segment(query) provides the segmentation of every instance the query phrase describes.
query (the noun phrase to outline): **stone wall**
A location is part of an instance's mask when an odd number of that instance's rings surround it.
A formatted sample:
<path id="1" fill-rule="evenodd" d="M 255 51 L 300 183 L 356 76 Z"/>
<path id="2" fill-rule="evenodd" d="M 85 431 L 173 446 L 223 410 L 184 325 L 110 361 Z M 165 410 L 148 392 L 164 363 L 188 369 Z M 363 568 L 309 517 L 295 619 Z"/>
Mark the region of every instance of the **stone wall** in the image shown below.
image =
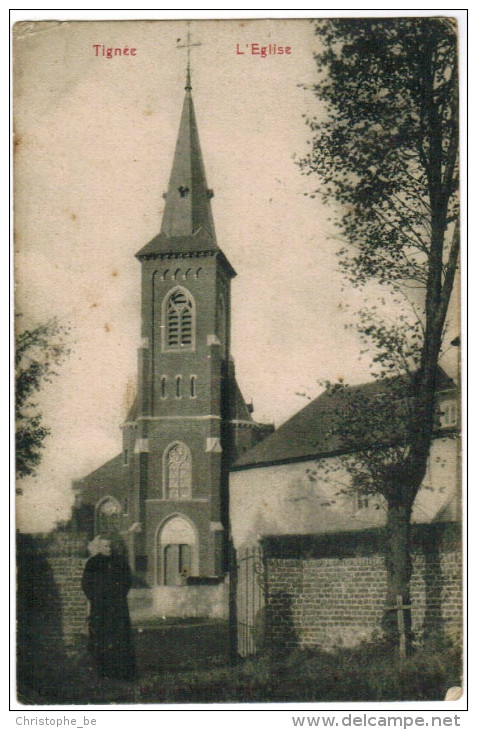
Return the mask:
<path id="1" fill-rule="evenodd" d="M 381 634 L 381 622 L 386 606 L 385 532 L 380 529 L 353 533 L 266 537 L 262 541 L 266 571 L 266 626 L 267 640 L 273 646 L 289 650 L 295 647 L 319 647 L 352 646 Z M 412 539 L 413 569 L 411 593 L 413 630 L 418 641 L 441 638 L 462 630 L 462 561 L 459 526 L 455 524 L 414 526 Z"/>
<path id="2" fill-rule="evenodd" d="M 157 586 L 151 589 L 151 593 L 153 605 L 151 612 L 154 615 L 162 615 L 170 617 L 207 617 L 224 619 L 228 618 L 229 604 L 229 581 L 227 575 L 224 580 L 220 580 L 214 585 Z"/>

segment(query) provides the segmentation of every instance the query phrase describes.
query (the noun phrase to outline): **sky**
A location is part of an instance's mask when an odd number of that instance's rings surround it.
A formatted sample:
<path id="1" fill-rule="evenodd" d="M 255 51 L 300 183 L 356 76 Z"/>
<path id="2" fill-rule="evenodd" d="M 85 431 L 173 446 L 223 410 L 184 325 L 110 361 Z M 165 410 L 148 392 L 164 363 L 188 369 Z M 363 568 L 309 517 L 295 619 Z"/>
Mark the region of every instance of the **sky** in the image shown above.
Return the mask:
<path id="1" fill-rule="evenodd" d="M 255 420 L 279 425 L 307 403 L 299 392 L 314 396 L 321 390 L 318 381 L 344 379 L 350 383 L 369 380 L 369 360 L 359 359 L 362 346 L 354 332 L 345 327 L 362 303 L 362 294 L 345 285 L 337 269 L 336 251 L 342 245 L 332 219 L 336 212 L 304 194 L 317 189 L 319 180 L 302 175 L 296 161 L 306 153 L 310 134 L 304 117 L 323 113 L 309 88 L 316 76 L 313 54 L 317 43 L 309 20 L 216 21 L 170 21 L 30 23 L 17 25 L 14 30 L 15 228 L 16 309 L 28 325 L 55 317 L 71 329 L 72 352 L 56 379 L 41 392 L 41 408 L 51 432 L 37 476 L 23 482 L 24 493 L 17 503 L 17 524 L 22 530 L 43 532 L 69 516 L 73 495 L 70 484 L 121 451 L 120 426 L 134 397 L 140 329 L 140 265 L 133 255 L 159 231 L 184 94 L 185 52 L 176 48 L 190 30 L 193 42 L 201 42 L 191 53 L 193 96 L 208 184 L 215 191 L 212 207 L 218 243 L 238 274 L 232 285 L 232 347 L 238 382 L 247 401 L 253 401 Z M 251 44 L 290 46 L 291 54 L 260 56 L 250 54 Z M 136 49 L 136 53 L 109 58 L 101 56 L 103 47 Z"/>

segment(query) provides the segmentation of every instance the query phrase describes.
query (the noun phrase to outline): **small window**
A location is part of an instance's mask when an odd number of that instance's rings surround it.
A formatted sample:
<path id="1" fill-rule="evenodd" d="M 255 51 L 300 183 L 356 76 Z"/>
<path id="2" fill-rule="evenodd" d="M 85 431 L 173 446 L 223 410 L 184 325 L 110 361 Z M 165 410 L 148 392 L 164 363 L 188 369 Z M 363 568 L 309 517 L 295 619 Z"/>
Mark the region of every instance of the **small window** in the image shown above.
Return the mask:
<path id="1" fill-rule="evenodd" d="M 359 510 L 364 509 L 368 509 L 370 505 L 370 499 L 369 495 L 357 495 L 357 509 Z"/>
<path id="2" fill-rule="evenodd" d="M 192 375 L 190 379 L 190 397 L 195 399 L 196 395 L 196 376 Z"/>
<path id="3" fill-rule="evenodd" d="M 181 398 L 181 386 L 182 376 L 180 375 L 179 374 L 176 378 L 176 398 Z"/>
<path id="4" fill-rule="evenodd" d="M 128 449 L 124 449 L 123 456 L 123 464 L 126 465 L 127 465 L 129 460 L 128 457 Z"/>
<path id="5" fill-rule="evenodd" d="M 447 428 L 452 427 L 457 425 L 457 403 L 453 400 L 441 402 L 439 409 L 440 413 L 440 424 L 441 428 Z"/>
<path id="6" fill-rule="evenodd" d="M 225 301 L 223 295 L 220 295 L 218 305 L 217 316 L 218 322 L 217 329 L 217 333 L 220 341 L 222 358 L 223 356 L 225 358 L 227 346 L 227 317 Z"/>
<path id="7" fill-rule="evenodd" d="M 167 380 L 166 376 L 162 376 L 161 381 L 161 398 L 165 399 L 166 397 L 167 399 Z"/>

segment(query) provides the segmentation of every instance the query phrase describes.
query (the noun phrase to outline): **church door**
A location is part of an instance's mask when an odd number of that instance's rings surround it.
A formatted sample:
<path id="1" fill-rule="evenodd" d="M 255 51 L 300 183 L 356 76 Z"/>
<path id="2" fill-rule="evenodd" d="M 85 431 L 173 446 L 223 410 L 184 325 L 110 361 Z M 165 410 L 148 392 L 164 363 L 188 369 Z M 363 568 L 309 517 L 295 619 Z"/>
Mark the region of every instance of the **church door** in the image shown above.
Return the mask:
<path id="1" fill-rule="evenodd" d="M 176 515 L 167 521 L 159 532 L 157 539 L 157 582 L 164 585 L 173 586 L 185 585 L 185 578 L 190 575 L 197 574 L 198 568 L 198 548 L 196 535 L 191 523 L 182 516 Z"/>
<path id="2" fill-rule="evenodd" d="M 169 544 L 164 548 L 165 578 L 165 584 L 171 586 L 184 585 L 184 580 L 191 572 L 191 546 L 187 544 Z"/>

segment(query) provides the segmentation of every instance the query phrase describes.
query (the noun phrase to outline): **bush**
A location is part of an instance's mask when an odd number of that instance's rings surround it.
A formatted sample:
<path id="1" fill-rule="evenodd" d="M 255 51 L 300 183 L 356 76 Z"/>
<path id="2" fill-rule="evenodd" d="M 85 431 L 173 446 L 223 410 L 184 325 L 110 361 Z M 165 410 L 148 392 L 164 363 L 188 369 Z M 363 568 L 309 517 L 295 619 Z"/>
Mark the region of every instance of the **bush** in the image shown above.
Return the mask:
<path id="1" fill-rule="evenodd" d="M 283 699 L 310 701 L 397 701 L 443 700 L 449 687 L 462 684 L 462 654 L 459 646 L 450 646 L 437 652 L 422 649 L 403 660 L 385 643 L 366 643 L 354 649 L 337 649 L 332 652 L 316 650 L 295 650 L 279 667 L 272 664 L 271 674 L 275 679 L 274 694 Z"/>

